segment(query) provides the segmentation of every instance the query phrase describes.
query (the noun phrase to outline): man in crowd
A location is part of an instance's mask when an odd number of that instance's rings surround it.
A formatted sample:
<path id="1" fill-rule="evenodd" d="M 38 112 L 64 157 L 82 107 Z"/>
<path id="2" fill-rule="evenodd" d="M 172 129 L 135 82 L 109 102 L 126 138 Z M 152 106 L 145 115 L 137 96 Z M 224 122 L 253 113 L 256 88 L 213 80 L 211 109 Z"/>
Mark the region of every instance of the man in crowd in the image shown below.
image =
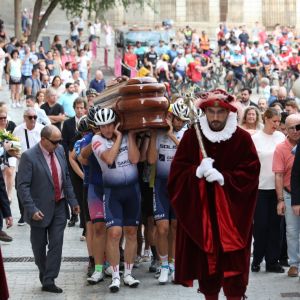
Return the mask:
<path id="1" fill-rule="evenodd" d="M 31 227 L 30 239 L 36 264 L 39 270 L 39 278 L 42 285 L 42 291 L 54 293 L 62 293 L 62 289 L 55 285 L 55 280 L 57 277 L 60 269 L 64 232 L 68 215 L 66 208 L 67 201 L 72 208 L 74 213 L 79 213 L 79 207 L 77 203 L 69 176 L 66 158 L 64 154 L 63 147 L 58 144 L 61 142 L 61 133 L 58 128 L 53 125 L 47 125 L 41 132 L 41 141 L 31 149 L 22 154 L 18 172 L 18 192 L 24 207 L 26 221 Z M 45 251 L 48 243 L 48 252 Z"/>
<path id="2" fill-rule="evenodd" d="M 101 70 L 97 70 L 95 74 L 95 78 L 90 82 L 89 88 L 91 88 L 97 91 L 97 93 L 99 93 L 103 91 L 106 87 L 106 85 L 105 81 L 103 77 L 103 74 Z"/>
<path id="3" fill-rule="evenodd" d="M 32 95 L 35 97 L 38 91 L 40 91 L 42 87 L 40 79 L 40 74 L 39 69 L 35 68 L 33 69 L 32 70 L 32 76 L 26 79 L 24 87 L 24 93 L 27 95 Z"/>
<path id="4" fill-rule="evenodd" d="M 73 107 L 75 112 L 75 116 L 65 121 L 63 125 L 62 134 L 62 141 L 65 152 L 66 157 L 69 157 L 69 153 L 73 148 L 75 140 L 74 140 L 77 130 L 80 118 L 86 114 L 87 105 L 86 101 L 82 98 L 78 98 L 73 102 Z M 75 194 L 81 208 L 82 207 L 82 201 L 83 193 L 82 189 L 83 187 L 83 182 L 81 178 L 74 172 L 70 165 L 68 159 L 68 165 L 69 167 L 71 180 L 73 185 Z M 73 227 L 78 220 L 78 216 L 73 213 L 69 222 L 68 221 L 68 226 Z M 80 226 L 84 229 L 85 222 L 82 208 L 81 210 L 80 219 Z"/>
<path id="5" fill-rule="evenodd" d="M 49 118 L 47 116 L 44 110 L 38 107 L 35 107 L 35 101 L 33 96 L 31 95 L 27 95 L 26 98 L 26 106 L 27 108 L 31 108 L 35 109 L 37 117 L 37 123 L 44 125 L 48 125 L 52 123 L 51 122 Z"/>
<path id="6" fill-rule="evenodd" d="M 171 167 L 168 185 L 169 195 L 178 220 L 176 244 L 176 265 L 175 282 L 191 287 L 195 278 L 199 283 L 199 291 L 203 293 L 207 300 L 217 300 L 222 286 L 227 299 L 239 300 L 244 298 L 248 282 L 251 248 L 253 219 L 256 202 L 260 165 L 256 150 L 249 134 L 237 126 L 236 108 L 231 104 L 233 97 L 222 90 L 215 90 L 205 95 L 200 107 L 205 113 L 200 119 L 200 125 L 205 152 L 200 149 L 195 129 L 191 128 L 185 134 L 179 145 Z M 240 201 L 241 191 L 243 195 L 243 201 Z"/>
<path id="7" fill-rule="evenodd" d="M 291 150 L 296 146 L 300 139 L 300 133 L 295 126 L 300 124 L 300 114 L 292 114 L 285 119 L 286 129 L 288 134 L 284 142 L 278 144 L 275 150 L 273 158 L 273 165 L 272 169 L 275 174 L 275 185 L 278 203 L 277 208 L 277 213 L 280 215 L 285 216 L 286 226 L 287 247 L 290 267 L 288 273 L 289 277 L 298 277 L 298 268 L 300 261 L 299 241 L 300 231 L 300 218 L 294 214 L 291 204 L 291 173 L 295 157 Z"/>
<path id="8" fill-rule="evenodd" d="M 74 84 L 70 82 L 69 82 L 65 84 L 65 93 L 62 94 L 58 100 L 58 103 L 63 107 L 65 115 L 70 118 L 75 116 L 75 112 L 73 106 L 73 104 L 78 95 L 79 94 L 75 93 Z"/>
<path id="9" fill-rule="evenodd" d="M 37 116 L 36 112 L 34 108 L 27 108 L 24 112 L 24 122 L 17 126 L 13 131 L 13 135 L 19 138 L 21 146 L 21 154 L 32 147 L 36 145 L 40 140 L 40 133 L 44 125 L 37 123 Z M 18 225 L 21 226 L 25 225 L 24 218 L 24 210 L 23 205 L 21 201 L 21 197 L 17 190 L 17 195 L 21 217 L 18 222 Z M 16 187 L 18 182 L 18 171 L 16 174 Z"/>
<path id="10" fill-rule="evenodd" d="M 253 101 L 252 102 L 250 98 L 252 93 L 252 90 L 248 88 L 243 88 L 241 91 L 241 99 L 240 101 L 244 110 L 246 108 L 249 106 L 253 106 L 257 107 L 257 106 Z"/>
<path id="11" fill-rule="evenodd" d="M 50 120 L 52 124 L 61 129 L 61 123 L 65 120 L 65 116 L 63 107 L 58 103 L 57 102 L 57 95 L 56 90 L 52 88 L 48 88 L 46 92 L 45 98 L 46 102 L 45 103 L 41 105 L 41 109 L 43 109 Z"/>

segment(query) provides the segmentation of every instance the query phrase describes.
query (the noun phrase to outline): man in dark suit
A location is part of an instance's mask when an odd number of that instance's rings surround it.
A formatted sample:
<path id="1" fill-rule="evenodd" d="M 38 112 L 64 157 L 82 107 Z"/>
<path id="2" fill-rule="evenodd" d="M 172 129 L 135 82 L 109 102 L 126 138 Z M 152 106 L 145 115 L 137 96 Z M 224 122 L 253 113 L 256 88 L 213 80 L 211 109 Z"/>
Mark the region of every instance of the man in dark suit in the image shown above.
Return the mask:
<path id="1" fill-rule="evenodd" d="M 68 171 L 67 162 L 64 154 L 63 147 L 59 144 L 61 141 L 61 133 L 59 129 L 53 125 L 48 125 L 43 128 L 41 132 L 41 141 L 36 145 L 22 154 L 18 171 L 18 184 L 17 189 L 24 207 L 24 216 L 25 220 L 31 227 L 31 241 L 35 262 L 39 269 L 39 277 L 42 284 L 42 290 L 54 293 L 61 293 L 62 289 L 56 286 L 54 281 L 57 277 L 60 269 L 63 243 L 64 231 L 67 219 L 69 216 L 68 203 L 72 208 L 74 213 L 78 214 L 80 210 L 74 194 Z M 46 247 L 48 243 L 48 251 L 46 254 Z"/>
<path id="2" fill-rule="evenodd" d="M 77 125 L 81 117 L 86 114 L 87 107 L 87 103 L 84 99 L 79 97 L 74 101 L 73 106 L 75 112 L 75 116 L 65 121 L 63 125 L 62 134 L 62 142 L 68 162 L 69 171 L 71 180 L 77 200 L 78 200 L 81 209 L 80 218 L 80 226 L 85 229 L 85 223 L 82 206 L 83 196 L 83 182 L 81 178 L 76 174 L 70 166 L 68 158 L 69 156 L 69 151 L 72 151 L 75 140 Z M 71 218 L 68 224 L 69 227 L 73 227 L 78 220 L 78 215 L 72 214 Z"/>

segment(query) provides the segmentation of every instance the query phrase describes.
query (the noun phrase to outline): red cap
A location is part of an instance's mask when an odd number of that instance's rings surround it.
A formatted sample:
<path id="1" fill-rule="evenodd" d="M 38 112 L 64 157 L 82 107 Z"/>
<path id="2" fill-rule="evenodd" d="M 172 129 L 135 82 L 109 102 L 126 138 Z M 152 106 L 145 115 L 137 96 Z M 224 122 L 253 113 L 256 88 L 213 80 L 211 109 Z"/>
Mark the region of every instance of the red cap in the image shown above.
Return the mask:
<path id="1" fill-rule="evenodd" d="M 199 108 L 204 109 L 208 107 L 222 107 L 227 109 L 233 112 L 237 112 L 237 108 L 232 105 L 232 102 L 234 102 L 234 97 L 226 92 L 226 91 L 221 89 L 217 89 L 203 94 L 202 93 L 200 97 L 202 100 L 199 106 Z"/>

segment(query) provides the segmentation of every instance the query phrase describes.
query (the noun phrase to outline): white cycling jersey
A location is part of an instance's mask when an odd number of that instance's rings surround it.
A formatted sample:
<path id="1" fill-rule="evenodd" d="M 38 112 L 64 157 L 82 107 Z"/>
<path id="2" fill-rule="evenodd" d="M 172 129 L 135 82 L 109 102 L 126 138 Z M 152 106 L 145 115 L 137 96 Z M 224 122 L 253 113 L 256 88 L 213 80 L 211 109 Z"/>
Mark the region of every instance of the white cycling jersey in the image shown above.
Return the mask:
<path id="1" fill-rule="evenodd" d="M 101 168 L 102 172 L 103 183 L 104 187 L 109 187 L 124 186 L 133 184 L 138 182 L 138 172 L 136 164 L 132 164 L 129 160 L 128 155 L 128 135 L 123 135 L 118 155 L 112 165 L 108 165 L 100 158 L 102 153 L 113 147 L 114 141 L 107 139 L 99 135 L 94 135 L 92 142 L 92 148 L 95 155 Z"/>
<path id="2" fill-rule="evenodd" d="M 168 178 L 172 161 L 175 155 L 177 148 L 176 144 L 170 139 L 165 131 L 162 131 L 158 133 L 156 143 L 156 148 L 158 152 L 158 157 L 156 165 L 156 177 L 164 179 Z M 183 136 L 184 133 L 187 129 L 187 127 L 183 127 L 180 131 L 176 132 L 176 131 L 173 132 L 177 139 L 178 140 L 180 141 Z"/>

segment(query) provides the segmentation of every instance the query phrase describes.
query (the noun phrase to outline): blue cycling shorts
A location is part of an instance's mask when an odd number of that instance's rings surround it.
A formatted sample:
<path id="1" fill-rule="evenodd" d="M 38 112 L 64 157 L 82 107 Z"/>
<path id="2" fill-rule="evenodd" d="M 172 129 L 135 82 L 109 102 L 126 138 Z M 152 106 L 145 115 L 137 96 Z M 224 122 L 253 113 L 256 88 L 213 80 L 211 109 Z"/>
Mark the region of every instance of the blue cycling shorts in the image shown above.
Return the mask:
<path id="1" fill-rule="evenodd" d="M 172 220 L 176 219 L 176 217 L 173 209 L 170 203 L 167 187 L 167 179 L 156 178 L 155 181 L 154 190 L 155 196 L 153 200 L 153 204 L 154 218 L 156 221 L 159 220 Z"/>
<path id="2" fill-rule="evenodd" d="M 137 183 L 131 185 L 118 187 L 108 188 L 104 188 L 104 208 L 106 227 L 108 228 L 114 226 L 138 226 L 140 221 L 141 213 L 141 198 L 139 184 Z"/>

